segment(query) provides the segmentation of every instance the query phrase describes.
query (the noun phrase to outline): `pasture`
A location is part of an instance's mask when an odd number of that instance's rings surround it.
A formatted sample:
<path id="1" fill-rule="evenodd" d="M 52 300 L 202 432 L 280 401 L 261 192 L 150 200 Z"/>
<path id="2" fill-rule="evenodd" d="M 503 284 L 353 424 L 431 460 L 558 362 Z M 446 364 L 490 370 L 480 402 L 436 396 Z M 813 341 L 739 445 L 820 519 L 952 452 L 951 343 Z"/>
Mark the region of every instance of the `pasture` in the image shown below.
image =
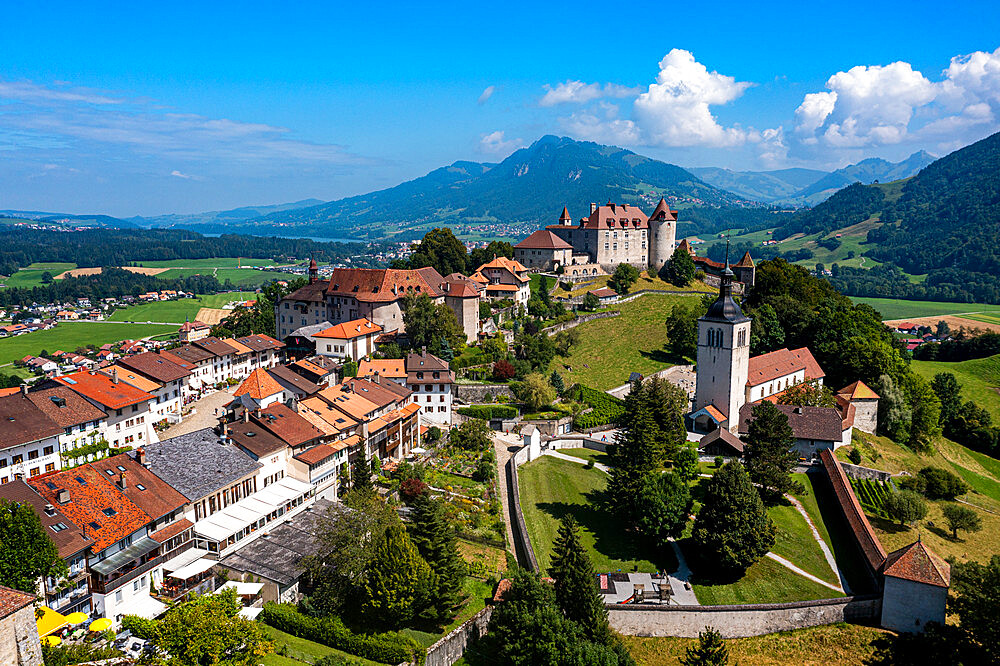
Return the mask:
<path id="1" fill-rule="evenodd" d="M 177 325 L 157 325 L 95 322 L 61 322 L 53 329 L 35 332 L 0 340 L 0 365 L 13 362 L 27 355 L 38 355 L 43 349 L 52 353 L 57 350 L 70 351 L 90 344 L 99 345 L 117 342 L 127 339 L 137 339 L 154 335 L 177 332 Z"/>

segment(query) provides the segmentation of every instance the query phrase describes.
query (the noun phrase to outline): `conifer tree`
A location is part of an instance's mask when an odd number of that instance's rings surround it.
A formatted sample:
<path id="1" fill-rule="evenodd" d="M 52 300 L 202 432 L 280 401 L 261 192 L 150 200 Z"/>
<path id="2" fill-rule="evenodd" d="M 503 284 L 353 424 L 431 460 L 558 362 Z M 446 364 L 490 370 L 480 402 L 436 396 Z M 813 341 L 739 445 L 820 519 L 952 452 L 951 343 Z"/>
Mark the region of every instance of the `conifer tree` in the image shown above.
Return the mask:
<path id="1" fill-rule="evenodd" d="M 788 417 L 773 404 L 767 401 L 762 401 L 753 407 L 746 439 L 745 465 L 751 480 L 762 488 L 762 495 L 771 502 L 779 500 L 784 493 L 797 489 L 800 485 L 792 479 L 791 473 L 797 463 L 798 455 L 790 450 L 793 443 L 792 430 L 788 423 Z"/>
<path id="2" fill-rule="evenodd" d="M 687 251 L 683 250 L 678 247 L 661 271 L 664 280 L 668 281 L 679 287 L 686 287 L 694 280 L 696 269 L 695 265 L 690 255 Z"/>
<path id="3" fill-rule="evenodd" d="M 557 371 L 553 370 L 552 374 L 550 376 L 549 381 L 552 386 L 556 391 L 557 395 L 562 395 L 565 390 L 565 384 L 563 379 Z"/>
<path id="4" fill-rule="evenodd" d="M 614 445 L 608 447 L 611 470 L 607 486 L 611 506 L 616 514 L 630 526 L 635 527 L 640 508 L 637 504 L 646 475 L 657 469 L 662 458 L 662 448 L 661 433 L 652 412 L 644 401 L 636 399 L 631 401 L 626 400 L 626 417 L 625 424 Z"/>
<path id="5" fill-rule="evenodd" d="M 722 467 L 708 482 L 692 535 L 693 540 L 700 553 L 706 574 L 722 577 L 740 576 L 774 546 L 776 530 L 767 514 L 760 496 L 743 467 L 739 463 L 731 462 Z"/>
<path id="6" fill-rule="evenodd" d="M 358 455 L 352 463 L 351 470 L 351 488 L 352 492 L 368 494 L 374 493 L 374 487 L 372 482 L 370 465 L 365 459 L 363 455 Z"/>
<path id="7" fill-rule="evenodd" d="M 589 639 L 598 642 L 606 642 L 610 634 L 607 612 L 595 585 L 595 575 L 590 559 L 581 542 L 577 523 L 571 515 L 566 515 L 561 522 L 555 542 L 549 572 L 555 581 L 554 585 L 556 602 L 565 617 L 577 623 Z"/>
<path id="8" fill-rule="evenodd" d="M 432 608 L 436 620 L 446 620 L 463 599 L 462 592 L 466 567 L 458 552 L 455 534 L 444 513 L 443 501 L 425 492 L 419 495 L 413 502 L 413 511 L 408 529 L 411 540 L 436 576 L 437 588 L 433 591 Z"/>
<path id="9" fill-rule="evenodd" d="M 728 649 L 723 641 L 720 633 L 712 627 L 706 627 L 705 631 L 699 633 L 699 640 L 698 644 L 687 648 L 686 655 L 680 659 L 681 666 L 726 666 L 729 660 Z"/>
<path id="10" fill-rule="evenodd" d="M 363 617 L 377 626 L 385 628 L 400 628 L 415 619 L 423 617 L 423 612 L 429 607 L 436 584 L 436 577 L 409 538 L 401 524 L 397 523 L 389 526 L 376 546 L 373 556 L 365 575 L 360 608 Z"/>

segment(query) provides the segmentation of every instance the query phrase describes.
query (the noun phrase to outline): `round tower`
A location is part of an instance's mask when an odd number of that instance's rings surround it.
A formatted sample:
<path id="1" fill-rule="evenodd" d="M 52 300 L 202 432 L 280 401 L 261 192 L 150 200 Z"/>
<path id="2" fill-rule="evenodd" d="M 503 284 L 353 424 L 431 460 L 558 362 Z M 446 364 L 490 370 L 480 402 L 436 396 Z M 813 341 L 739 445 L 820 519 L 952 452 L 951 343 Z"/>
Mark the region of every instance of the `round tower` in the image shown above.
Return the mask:
<path id="1" fill-rule="evenodd" d="M 654 211 L 648 219 L 649 229 L 648 262 L 650 271 L 658 272 L 671 257 L 674 251 L 676 232 L 676 212 L 670 210 L 666 203 L 664 198 L 661 198 Z"/>

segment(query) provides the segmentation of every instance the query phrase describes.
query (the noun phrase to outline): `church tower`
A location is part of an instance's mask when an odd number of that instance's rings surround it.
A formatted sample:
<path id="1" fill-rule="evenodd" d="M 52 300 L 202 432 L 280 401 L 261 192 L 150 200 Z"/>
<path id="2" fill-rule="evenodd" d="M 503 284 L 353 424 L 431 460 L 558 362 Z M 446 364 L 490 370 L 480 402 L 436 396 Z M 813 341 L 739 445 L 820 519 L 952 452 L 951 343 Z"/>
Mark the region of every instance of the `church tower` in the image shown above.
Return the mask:
<path id="1" fill-rule="evenodd" d="M 739 411 L 745 402 L 745 388 L 748 377 L 751 320 L 745 316 L 740 307 L 732 298 L 733 271 L 729 268 L 727 247 L 726 268 L 722 277 L 719 295 L 703 317 L 698 320 L 697 371 L 694 407 L 691 417 L 697 430 L 708 431 L 720 426 L 735 431 L 739 423 Z"/>

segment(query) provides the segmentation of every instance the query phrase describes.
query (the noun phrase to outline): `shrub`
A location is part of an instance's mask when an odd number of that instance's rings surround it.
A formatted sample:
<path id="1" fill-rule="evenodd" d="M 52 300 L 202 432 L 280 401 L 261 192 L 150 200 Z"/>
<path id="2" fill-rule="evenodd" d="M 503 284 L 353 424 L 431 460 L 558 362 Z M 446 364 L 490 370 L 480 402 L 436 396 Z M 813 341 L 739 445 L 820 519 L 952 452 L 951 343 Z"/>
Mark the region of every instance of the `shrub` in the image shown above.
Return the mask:
<path id="1" fill-rule="evenodd" d="M 714 461 L 714 465 L 716 469 L 721 468 L 724 463 L 724 459 L 723 456 L 715 456 Z"/>
<path id="2" fill-rule="evenodd" d="M 496 380 L 503 381 L 509 380 L 516 375 L 516 371 L 513 365 L 507 360 L 502 359 L 495 362 L 493 366 L 493 375 Z"/>
<path id="3" fill-rule="evenodd" d="M 360 657 L 386 664 L 395 664 L 414 661 L 422 664 L 427 651 L 413 639 L 398 632 L 390 632 L 370 634 L 357 634 L 348 629 L 338 617 L 317 618 L 301 614 L 291 604 L 277 604 L 270 602 L 264 605 L 259 620 L 277 629 L 301 638 L 314 641 Z"/>
<path id="4" fill-rule="evenodd" d="M 140 638 L 148 640 L 152 639 L 157 626 L 159 624 L 157 620 L 149 619 L 134 615 L 125 615 L 122 619 L 121 623 L 122 629 L 130 631 L 134 635 Z"/>
<path id="5" fill-rule="evenodd" d="M 567 392 L 570 398 L 587 405 L 593 409 L 574 418 L 574 428 L 581 430 L 616 423 L 624 413 L 624 402 L 604 392 L 580 385 L 576 385 Z"/>
<path id="6" fill-rule="evenodd" d="M 856 448 L 852 448 L 848 453 L 848 457 L 851 463 L 858 465 L 862 462 L 862 456 L 860 451 Z"/>
<path id="7" fill-rule="evenodd" d="M 512 419 L 518 417 L 518 410 L 516 407 L 503 405 L 473 405 L 465 407 L 461 407 L 457 410 L 459 414 L 466 416 L 485 420 L 498 419 Z"/>
<path id="8" fill-rule="evenodd" d="M 897 520 L 900 524 L 911 523 L 924 518 L 927 514 L 928 509 L 925 500 L 917 493 L 907 490 L 891 493 L 883 499 L 883 509 L 886 516 L 893 520 Z"/>
<path id="9" fill-rule="evenodd" d="M 400 496 L 403 501 L 408 503 L 425 493 L 429 486 L 419 478 L 410 478 L 401 482 L 399 488 Z"/>
<path id="10" fill-rule="evenodd" d="M 969 487 L 964 481 L 954 474 L 944 469 L 932 467 L 925 467 L 919 471 L 919 476 L 923 478 L 925 486 L 923 492 L 929 499 L 946 499 L 950 500 L 969 491 Z"/>

